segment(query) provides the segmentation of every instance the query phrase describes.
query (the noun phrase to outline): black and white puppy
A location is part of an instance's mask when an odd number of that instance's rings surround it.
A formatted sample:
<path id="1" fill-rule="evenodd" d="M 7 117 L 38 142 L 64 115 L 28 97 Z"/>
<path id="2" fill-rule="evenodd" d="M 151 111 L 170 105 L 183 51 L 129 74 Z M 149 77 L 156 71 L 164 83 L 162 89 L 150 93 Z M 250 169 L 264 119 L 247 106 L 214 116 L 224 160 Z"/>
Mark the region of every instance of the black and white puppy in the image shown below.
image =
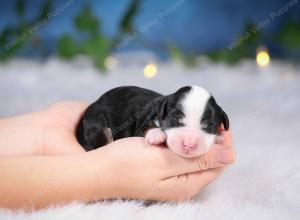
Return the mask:
<path id="1" fill-rule="evenodd" d="M 104 94 L 94 103 L 88 107 L 79 123 L 77 130 L 77 138 L 79 142 L 87 151 L 95 149 L 121 138 L 137 136 L 144 136 L 146 140 L 151 144 L 160 144 L 165 142 L 172 151 L 184 157 L 196 157 L 206 152 L 215 141 L 219 134 L 221 125 L 224 125 L 225 130 L 229 130 L 229 121 L 227 115 L 217 103 L 212 95 L 204 88 L 197 86 L 187 86 L 181 88 L 173 94 L 165 96 L 150 90 L 138 87 L 130 86 L 125 86 L 112 89 Z"/>

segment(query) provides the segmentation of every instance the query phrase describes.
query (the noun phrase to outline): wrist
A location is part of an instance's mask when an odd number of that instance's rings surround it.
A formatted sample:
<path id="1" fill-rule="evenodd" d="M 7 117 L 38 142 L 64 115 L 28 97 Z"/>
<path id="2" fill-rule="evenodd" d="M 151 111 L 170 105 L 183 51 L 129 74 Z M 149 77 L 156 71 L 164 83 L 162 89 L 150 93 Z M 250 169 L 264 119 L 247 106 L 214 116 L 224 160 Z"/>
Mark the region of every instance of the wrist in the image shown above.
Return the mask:
<path id="1" fill-rule="evenodd" d="M 90 193 L 91 197 L 88 199 L 91 201 L 96 200 L 116 198 L 119 197 L 118 190 L 119 192 L 119 177 L 115 171 L 115 166 L 114 161 L 110 155 L 109 151 L 107 147 L 102 147 L 95 150 L 85 153 L 87 157 L 89 157 L 88 161 L 90 161 L 89 165 L 91 170 L 91 175 L 92 173 L 91 179 L 93 179 L 90 189 Z"/>

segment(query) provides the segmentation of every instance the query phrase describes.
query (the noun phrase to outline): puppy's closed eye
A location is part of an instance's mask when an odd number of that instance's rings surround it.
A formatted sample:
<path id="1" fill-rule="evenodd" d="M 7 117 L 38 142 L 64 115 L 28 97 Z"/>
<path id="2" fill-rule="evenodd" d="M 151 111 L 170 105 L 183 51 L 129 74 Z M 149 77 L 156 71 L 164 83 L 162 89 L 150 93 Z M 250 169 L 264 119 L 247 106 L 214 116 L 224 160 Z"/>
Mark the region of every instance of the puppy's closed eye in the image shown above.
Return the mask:
<path id="1" fill-rule="evenodd" d="M 210 119 L 205 119 L 207 120 L 203 120 L 201 121 L 202 127 L 202 129 L 211 133 L 218 133 L 218 127 L 219 127 L 218 123 L 214 120 Z"/>

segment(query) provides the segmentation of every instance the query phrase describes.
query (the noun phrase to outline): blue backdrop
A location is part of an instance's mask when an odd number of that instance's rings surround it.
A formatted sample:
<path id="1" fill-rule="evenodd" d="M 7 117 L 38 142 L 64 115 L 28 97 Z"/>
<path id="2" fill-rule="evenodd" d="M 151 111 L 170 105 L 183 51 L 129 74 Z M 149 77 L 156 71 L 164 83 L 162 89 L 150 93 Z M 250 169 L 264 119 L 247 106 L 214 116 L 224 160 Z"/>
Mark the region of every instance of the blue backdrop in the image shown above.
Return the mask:
<path id="1" fill-rule="evenodd" d="M 156 1 L 144 0 L 134 21 L 135 27 L 146 29 L 137 38 L 129 42 L 122 50 L 143 49 L 151 49 L 160 52 L 164 51 L 166 44 L 172 42 L 176 44 L 181 48 L 185 50 L 197 52 L 203 52 L 211 50 L 215 48 L 222 48 L 226 47 L 236 39 L 242 32 L 248 22 L 255 24 L 260 24 L 270 17 L 271 13 L 278 11 L 283 5 L 292 1 L 278 0 L 250 0 L 246 1 L 236 0 L 221 1 L 217 0 L 206 1 L 202 0 L 182 0 L 176 1 L 172 0 Z M 67 33 L 75 33 L 73 22 L 74 17 L 87 2 L 92 6 L 93 11 L 101 20 L 101 27 L 104 33 L 108 36 L 115 36 L 118 31 L 119 22 L 131 1 L 129 0 L 121 0 L 115 1 L 105 0 L 83 1 L 73 0 L 61 13 L 50 20 L 48 24 L 43 26 L 34 33 L 40 35 L 51 51 L 60 35 Z M 262 31 L 267 34 L 271 34 L 279 28 L 282 23 L 292 18 L 300 21 L 300 2 L 295 0 L 295 5 L 286 12 L 279 16 L 274 18 L 271 22 L 263 25 Z M 17 22 L 15 8 L 15 1 L 8 1 L 0 0 L 0 30 L 7 25 L 12 25 Z M 31 19 L 35 18 L 43 3 L 43 1 L 28 0 L 25 14 L 26 18 Z M 66 2 L 57 0 L 53 2 L 53 9 L 59 8 Z M 141 40 L 147 40 L 147 43 L 141 43 Z M 160 18 L 158 22 L 154 19 Z"/>

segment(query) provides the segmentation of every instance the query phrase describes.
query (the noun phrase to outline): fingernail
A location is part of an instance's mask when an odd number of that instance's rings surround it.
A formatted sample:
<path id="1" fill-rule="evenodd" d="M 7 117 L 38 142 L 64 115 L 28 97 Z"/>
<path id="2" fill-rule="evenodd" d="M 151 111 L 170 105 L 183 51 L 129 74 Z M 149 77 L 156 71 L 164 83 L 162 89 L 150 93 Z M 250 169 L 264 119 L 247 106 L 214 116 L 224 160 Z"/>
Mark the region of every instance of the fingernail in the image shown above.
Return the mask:
<path id="1" fill-rule="evenodd" d="M 223 163 L 228 164 L 233 162 L 234 160 L 234 153 L 232 149 L 226 149 L 224 150 L 220 150 L 217 154 L 217 158 L 220 163 Z"/>

